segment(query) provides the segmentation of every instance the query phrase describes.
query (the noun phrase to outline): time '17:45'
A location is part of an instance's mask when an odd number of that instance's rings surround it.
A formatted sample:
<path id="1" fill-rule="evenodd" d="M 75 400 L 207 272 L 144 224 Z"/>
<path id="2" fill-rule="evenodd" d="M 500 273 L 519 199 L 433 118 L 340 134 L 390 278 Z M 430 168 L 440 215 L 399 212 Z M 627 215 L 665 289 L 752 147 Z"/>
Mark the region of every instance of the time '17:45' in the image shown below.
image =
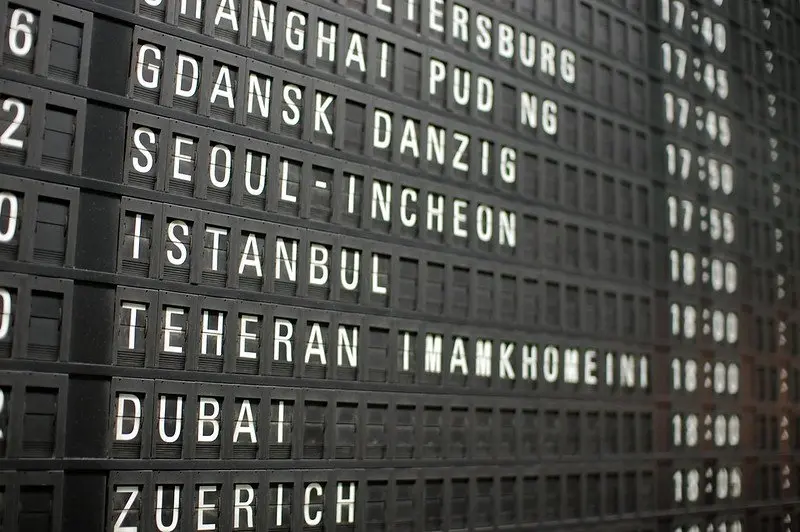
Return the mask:
<path id="1" fill-rule="evenodd" d="M 698 135 L 706 135 L 711 142 L 717 143 L 724 148 L 731 146 L 731 122 L 729 117 L 702 105 L 693 105 L 688 98 L 666 91 L 663 98 L 664 108 L 664 117 L 667 124 L 675 127 L 680 131 L 689 130 L 693 125 Z"/>
<path id="2" fill-rule="evenodd" d="M 688 89 L 697 91 L 701 95 L 718 98 L 721 102 L 727 100 L 730 93 L 730 85 L 728 71 L 724 68 L 710 61 L 705 57 L 698 56 L 694 57 L 686 50 L 668 41 L 663 41 L 661 45 L 661 69 L 667 76 L 670 82 L 677 84 Z"/>

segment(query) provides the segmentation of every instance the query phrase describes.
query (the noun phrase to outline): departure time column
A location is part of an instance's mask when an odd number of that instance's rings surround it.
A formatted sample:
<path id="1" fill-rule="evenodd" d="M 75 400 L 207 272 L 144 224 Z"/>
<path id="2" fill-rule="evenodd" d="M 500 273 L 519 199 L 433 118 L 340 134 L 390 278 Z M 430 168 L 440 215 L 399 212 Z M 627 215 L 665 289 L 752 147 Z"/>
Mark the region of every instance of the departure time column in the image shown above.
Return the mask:
<path id="1" fill-rule="evenodd" d="M 742 420 L 737 403 L 740 388 L 739 325 L 739 241 L 736 202 L 737 195 L 736 128 L 731 103 L 735 89 L 728 65 L 729 26 L 724 17 L 724 2 L 715 0 L 698 7 L 687 2 L 663 0 L 658 7 L 660 66 L 663 78 L 662 117 L 665 130 L 663 152 L 666 187 L 667 262 L 670 350 L 670 445 L 674 458 L 671 472 L 672 508 L 684 508 L 697 514 L 673 520 L 675 531 L 742 530 L 742 515 L 724 509 L 743 495 L 743 470 L 734 453 L 740 444 Z M 698 513 L 713 508 L 715 513 Z"/>

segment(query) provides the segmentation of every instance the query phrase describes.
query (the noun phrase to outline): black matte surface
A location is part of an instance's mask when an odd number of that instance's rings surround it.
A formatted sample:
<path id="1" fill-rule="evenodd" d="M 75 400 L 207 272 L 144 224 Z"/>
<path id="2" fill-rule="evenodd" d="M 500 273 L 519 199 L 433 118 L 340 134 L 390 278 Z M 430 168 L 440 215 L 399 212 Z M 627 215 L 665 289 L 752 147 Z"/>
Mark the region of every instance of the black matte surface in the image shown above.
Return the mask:
<path id="1" fill-rule="evenodd" d="M 800 386 L 798 292 L 800 257 L 800 128 L 800 8 L 789 0 L 493 0 L 247 0 L 150 0 L 49 2 L 0 0 L 0 517 L 2 531 L 309 530 L 605 530 L 617 532 L 792 532 L 800 528 Z M 535 62 L 525 56 L 527 37 L 535 38 Z M 271 28 L 258 19 L 275 9 Z"/>

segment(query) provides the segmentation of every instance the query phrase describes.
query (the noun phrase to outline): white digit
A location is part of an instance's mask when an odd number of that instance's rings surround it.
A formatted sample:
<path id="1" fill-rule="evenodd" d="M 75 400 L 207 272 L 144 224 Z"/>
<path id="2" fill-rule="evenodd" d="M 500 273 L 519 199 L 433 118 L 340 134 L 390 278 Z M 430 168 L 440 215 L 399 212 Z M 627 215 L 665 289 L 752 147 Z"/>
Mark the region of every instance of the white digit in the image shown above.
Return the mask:
<path id="1" fill-rule="evenodd" d="M 683 230 L 687 232 L 691 230 L 691 226 L 693 211 L 693 205 L 691 201 L 687 200 L 681 200 L 681 206 L 683 210 Z"/>
<path id="2" fill-rule="evenodd" d="M 0 136 L 0 146 L 6 146 L 10 148 L 21 149 L 25 146 L 22 139 L 17 139 L 13 138 L 14 133 L 18 130 L 23 122 L 25 114 L 25 107 L 22 102 L 14 98 L 8 98 L 3 102 L 2 109 L 6 112 L 10 112 L 13 108 L 16 114 L 4 132 Z"/>
<path id="3" fill-rule="evenodd" d="M 669 222 L 671 228 L 677 228 L 678 224 L 678 206 L 676 198 L 673 195 L 668 198 Z"/>
<path id="4" fill-rule="evenodd" d="M 698 439 L 698 419 L 696 415 L 692 414 L 687 416 L 686 423 L 686 443 L 688 447 L 692 447 L 696 446 Z"/>
<path id="5" fill-rule="evenodd" d="M 694 285 L 695 277 L 695 259 L 692 253 L 686 252 L 683 257 L 683 280 L 685 285 L 690 286 Z"/>
<path id="6" fill-rule="evenodd" d="M 727 439 L 727 421 L 723 415 L 717 415 L 714 421 L 714 441 L 716 446 L 721 447 L 725 446 Z"/>
<path id="7" fill-rule="evenodd" d="M 722 290 L 724 283 L 724 270 L 722 261 L 718 259 L 713 259 L 711 263 L 711 280 L 712 286 L 715 291 L 719 291 Z"/>
<path id="8" fill-rule="evenodd" d="M 727 147 L 730 145 L 731 139 L 730 119 L 726 116 L 719 116 L 719 138 L 720 142 L 723 147 Z"/>
<path id="9" fill-rule="evenodd" d="M 676 250 L 671 250 L 670 254 L 671 268 L 671 275 L 672 281 L 677 282 L 680 280 L 680 253 Z"/>
<path id="10" fill-rule="evenodd" d="M 682 30 L 685 13 L 685 6 L 680 1 L 676 0 L 673 3 L 673 8 L 675 12 L 674 27 L 678 30 Z"/>
<path id="11" fill-rule="evenodd" d="M 729 93 L 729 89 L 727 73 L 724 69 L 718 68 L 716 71 L 716 83 L 717 93 L 720 98 L 724 100 L 726 99 Z"/>
<path id="12" fill-rule="evenodd" d="M 683 499 L 683 476 L 681 471 L 676 471 L 673 476 L 674 486 L 674 498 L 675 502 L 681 502 Z"/>
<path id="13" fill-rule="evenodd" d="M 716 191 L 720 184 L 720 169 L 718 161 L 715 159 L 709 159 L 708 162 L 709 187 L 712 191 Z"/>
<path id="14" fill-rule="evenodd" d="M 720 342 L 724 340 L 726 331 L 725 327 L 726 323 L 725 320 L 725 316 L 723 312 L 719 310 L 714 310 L 712 320 L 712 334 L 713 338 L 716 342 Z"/>
<path id="15" fill-rule="evenodd" d="M 717 473 L 716 484 L 716 494 L 718 499 L 723 499 L 727 498 L 728 494 L 729 482 L 729 477 L 728 472 L 726 468 L 720 468 Z"/>
<path id="16" fill-rule="evenodd" d="M 0 390 L 0 414 L 2 414 L 4 409 L 5 409 L 5 394 L 1 387 Z M 5 435 L 2 429 L 0 427 L 0 441 L 1 441 L 5 439 Z"/>
<path id="17" fill-rule="evenodd" d="M 12 303 L 11 298 L 11 294 L 8 289 L 0 288 L 0 309 L 2 312 L 0 315 L 0 340 L 5 339 L 9 333 L 11 326 L 11 319 L 12 315 L 11 306 Z"/>
<path id="18" fill-rule="evenodd" d="M 674 123 L 675 117 L 675 107 L 674 96 L 668 92 L 664 92 L 665 113 L 665 117 L 668 123 Z"/>
<path id="19" fill-rule="evenodd" d="M 687 416 L 685 428 L 685 439 L 687 447 L 692 447 L 696 446 L 698 439 L 698 417 L 692 414 Z M 676 447 L 680 447 L 683 442 L 683 424 L 681 416 L 678 414 L 673 415 L 673 442 Z"/>
<path id="20" fill-rule="evenodd" d="M 696 311 L 693 306 L 690 305 L 685 307 L 684 312 L 684 334 L 685 338 L 690 339 L 694 338 L 696 334 Z"/>
<path id="21" fill-rule="evenodd" d="M 723 234 L 723 238 L 724 242 L 729 244 L 733 243 L 735 236 L 735 226 L 734 222 L 733 215 L 729 213 L 723 213 L 722 218 Z"/>
<path id="22" fill-rule="evenodd" d="M 689 178 L 691 167 L 691 153 L 688 149 L 684 148 L 677 149 L 675 145 L 670 143 L 666 145 L 667 165 L 668 175 L 675 175 L 679 172 L 681 177 L 685 180 Z M 678 169 L 678 165 L 680 162 L 680 169 Z"/>
<path id="23" fill-rule="evenodd" d="M 685 129 L 688 124 L 688 119 L 690 107 L 689 101 L 684 98 L 679 98 L 677 99 L 679 110 L 679 122 L 678 124 L 680 128 Z"/>
<path id="24" fill-rule="evenodd" d="M 723 192 L 727 195 L 731 194 L 733 190 L 733 167 L 728 164 L 721 164 L 721 184 Z"/>
<path id="25" fill-rule="evenodd" d="M 664 42 L 661 47 L 662 51 L 662 66 L 663 70 L 667 73 L 671 73 L 672 69 L 672 52 L 670 44 L 666 42 Z"/>
<path id="26" fill-rule="evenodd" d="M 668 24 L 670 21 L 670 4 L 669 0 L 660 0 L 661 10 L 661 15 L 662 21 Z"/>
<path id="27" fill-rule="evenodd" d="M 732 294 L 736 291 L 738 279 L 737 268 L 735 263 L 731 262 L 726 262 L 725 267 L 725 288 L 728 293 Z"/>
<path id="28" fill-rule="evenodd" d="M 687 500 L 693 502 L 697 500 L 699 495 L 699 472 L 693 469 L 688 472 L 687 479 Z"/>
<path id="29" fill-rule="evenodd" d="M 718 209 L 712 208 L 710 210 L 709 217 L 710 235 L 713 240 L 719 240 L 722 235 L 722 230 L 721 226 L 720 213 Z"/>
<path id="30" fill-rule="evenodd" d="M 734 467 L 731 471 L 730 480 L 730 492 L 731 498 L 737 498 L 741 495 L 741 491 L 742 487 L 741 484 L 742 480 L 741 475 L 741 471 L 738 467 Z"/>
<path id="31" fill-rule="evenodd" d="M 704 17 L 702 21 L 701 28 L 701 33 L 705 40 L 708 45 L 711 45 L 713 42 L 713 23 L 709 17 Z"/>
<path id="32" fill-rule="evenodd" d="M 681 363 L 679 359 L 673 359 L 671 364 L 672 368 L 673 376 L 672 383 L 673 381 L 673 390 L 681 390 Z"/>
<path id="33" fill-rule="evenodd" d="M 730 311 L 727 316 L 726 325 L 726 339 L 729 344 L 735 344 L 738 340 L 738 318 L 736 314 Z"/>
<path id="34" fill-rule="evenodd" d="M 35 19 L 32 13 L 23 9 L 17 8 L 12 12 L 9 23 L 9 31 L 8 38 L 9 48 L 14 55 L 21 57 L 27 56 L 32 49 L 34 39 L 32 25 Z"/>
<path id="35" fill-rule="evenodd" d="M 727 383 L 726 379 L 727 375 L 725 366 L 722 362 L 717 362 L 714 367 L 714 389 L 715 393 L 720 394 L 724 393 Z"/>
<path id="36" fill-rule="evenodd" d="M 673 390 L 681 390 L 683 380 L 683 388 L 688 392 L 692 392 L 696 390 L 697 382 L 697 365 L 695 361 L 691 359 L 682 364 L 680 359 L 673 359 L 672 363 L 673 377 Z"/>
<path id="37" fill-rule="evenodd" d="M 675 50 L 675 54 L 677 57 L 677 69 L 676 73 L 680 79 L 685 79 L 686 68 L 688 60 L 688 55 L 686 51 L 677 47 Z"/>
<path id="38" fill-rule="evenodd" d="M 740 439 L 740 421 L 738 415 L 732 415 L 728 423 L 728 444 L 731 446 L 738 446 Z"/>
<path id="39" fill-rule="evenodd" d="M 709 92 L 713 93 L 716 87 L 716 81 L 715 66 L 707 62 L 703 70 L 703 79 L 705 83 L 706 87 Z"/>
<path id="40" fill-rule="evenodd" d="M 727 378 L 728 386 L 727 390 L 730 395 L 734 395 L 738 393 L 739 385 L 739 367 L 735 364 L 731 364 L 728 368 L 728 374 Z"/>
<path id="41" fill-rule="evenodd" d="M 10 242 L 15 236 L 18 222 L 19 208 L 19 200 L 14 194 L 7 192 L 0 192 L 0 212 L 1 214 L 6 203 L 8 203 L 8 223 L 6 229 L 0 228 L 0 243 Z"/>
<path id="42" fill-rule="evenodd" d="M 678 413 L 673 416 L 673 443 L 675 447 L 680 447 L 682 444 L 682 422 L 681 417 Z"/>
<path id="43" fill-rule="evenodd" d="M 692 392 L 696 390 L 697 382 L 697 363 L 693 360 L 689 360 L 685 362 L 684 370 L 684 374 L 685 388 L 687 392 Z"/>
<path id="44" fill-rule="evenodd" d="M 668 175 L 675 175 L 676 171 L 677 164 L 676 149 L 673 144 L 666 144 L 667 163 Z"/>
<path id="45" fill-rule="evenodd" d="M 709 110 L 706 115 L 706 130 L 712 140 L 716 140 L 718 132 L 717 121 L 718 120 L 716 112 Z"/>
<path id="46" fill-rule="evenodd" d="M 673 303 L 670 308 L 672 320 L 672 334 L 679 337 L 681 329 L 681 316 L 680 305 Z"/>
<path id="47" fill-rule="evenodd" d="M 721 53 L 725 51 L 727 44 L 727 40 L 726 29 L 724 25 L 720 23 L 714 23 L 714 44 L 717 50 L 717 51 Z"/>
<path id="48" fill-rule="evenodd" d="M 692 158 L 690 150 L 685 148 L 680 148 L 679 153 L 681 161 L 681 175 L 684 179 L 688 179 L 690 173 L 691 167 L 691 158 Z"/>

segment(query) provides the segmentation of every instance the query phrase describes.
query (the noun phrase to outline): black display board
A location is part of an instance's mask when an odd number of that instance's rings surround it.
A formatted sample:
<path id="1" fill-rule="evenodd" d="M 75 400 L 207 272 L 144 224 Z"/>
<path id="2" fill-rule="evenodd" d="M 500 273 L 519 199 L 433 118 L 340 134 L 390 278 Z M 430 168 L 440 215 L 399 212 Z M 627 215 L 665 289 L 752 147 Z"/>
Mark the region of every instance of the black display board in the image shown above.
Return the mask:
<path id="1" fill-rule="evenodd" d="M 798 302 L 800 251 L 800 4 L 787 0 L 0 0 L 0 532 L 362 531 L 553 530 L 636 532 L 790 532 L 800 530 L 800 348 Z"/>

